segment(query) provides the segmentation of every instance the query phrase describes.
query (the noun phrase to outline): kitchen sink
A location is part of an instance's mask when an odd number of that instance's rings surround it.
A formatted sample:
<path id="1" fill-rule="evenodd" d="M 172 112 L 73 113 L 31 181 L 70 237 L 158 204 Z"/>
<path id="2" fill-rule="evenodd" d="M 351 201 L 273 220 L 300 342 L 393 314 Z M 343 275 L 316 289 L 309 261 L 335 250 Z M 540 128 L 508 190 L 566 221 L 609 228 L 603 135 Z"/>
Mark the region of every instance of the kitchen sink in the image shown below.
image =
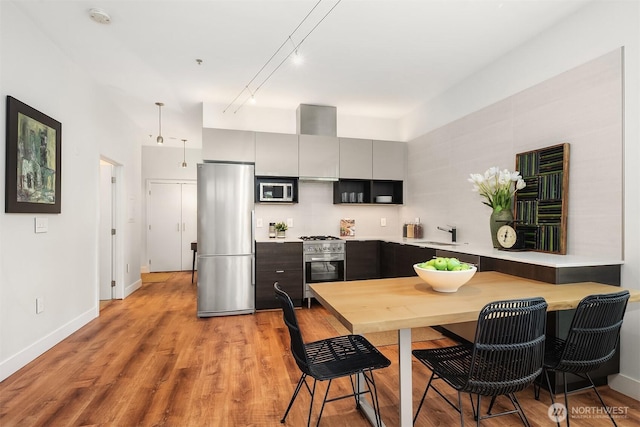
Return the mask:
<path id="1" fill-rule="evenodd" d="M 432 245 L 445 246 L 457 246 L 460 244 L 458 243 L 449 242 L 429 241 L 416 241 L 413 243 L 422 244 Z"/>

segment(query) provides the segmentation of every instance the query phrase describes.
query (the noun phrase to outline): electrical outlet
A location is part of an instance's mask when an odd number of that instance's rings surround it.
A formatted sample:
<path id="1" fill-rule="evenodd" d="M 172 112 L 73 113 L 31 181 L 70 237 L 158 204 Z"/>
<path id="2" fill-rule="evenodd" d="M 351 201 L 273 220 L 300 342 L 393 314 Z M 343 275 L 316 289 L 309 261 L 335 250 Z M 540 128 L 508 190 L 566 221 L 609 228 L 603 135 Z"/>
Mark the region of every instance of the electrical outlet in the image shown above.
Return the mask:
<path id="1" fill-rule="evenodd" d="M 44 310 L 44 302 L 43 298 L 36 298 L 36 314 L 39 314 L 43 312 Z"/>
<path id="2" fill-rule="evenodd" d="M 386 222 L 386 218 L 380 218 L 380 226 L 382 227 L 386 227 L 387 223 Z"/>
<path id="3" fill-rule="evenodd" d="M 292 228 L 294 226 L 293 222 L 293 218 L 287 218 L 286 223 L 287 223 L 287 227 Z"/>
<path id="4" fill-rule="evenodd" d="M 258 228 L 262 228 L 263 226 L 263 219 L 261 218 L 257 218 L 256 221 L 256 227 Z"/>

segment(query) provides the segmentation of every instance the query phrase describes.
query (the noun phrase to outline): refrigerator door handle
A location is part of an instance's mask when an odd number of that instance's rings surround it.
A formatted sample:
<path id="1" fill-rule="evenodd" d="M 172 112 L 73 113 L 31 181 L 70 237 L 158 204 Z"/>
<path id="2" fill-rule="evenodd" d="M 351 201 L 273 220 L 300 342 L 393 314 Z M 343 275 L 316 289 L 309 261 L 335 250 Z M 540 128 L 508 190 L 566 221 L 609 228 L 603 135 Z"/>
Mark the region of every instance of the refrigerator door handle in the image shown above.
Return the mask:
<path id="1" fill-rule="evenodd" d="M 255 210 L 251 210 L 251 237 L 252 253 L 255 253 Z"/>
<path id="2" fill-rule="evenodd" d="M 252 280 L 251 281 L 253 286 L 255 287 L 256 280 L 255 277 L 255 255 L 253 255 L 251 259 L 251 276 Z"/>

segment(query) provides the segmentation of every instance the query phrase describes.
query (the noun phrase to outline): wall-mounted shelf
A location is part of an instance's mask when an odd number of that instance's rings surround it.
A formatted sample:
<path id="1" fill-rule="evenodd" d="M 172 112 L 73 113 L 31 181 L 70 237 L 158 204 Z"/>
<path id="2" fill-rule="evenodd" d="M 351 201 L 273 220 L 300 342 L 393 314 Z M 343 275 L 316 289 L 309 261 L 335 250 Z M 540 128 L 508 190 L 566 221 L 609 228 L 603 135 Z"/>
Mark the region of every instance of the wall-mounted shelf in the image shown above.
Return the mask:
<path id="1" fill-rule="evenodd" d="M 349 204 L 362 205 L 366 204 L 387 205 L 396 205 L 403 204 L 403 181 L 385 180 L 341 179 L 334 183 L 334 189 L 333 193 L 334 199 L 334 204 Z M 391 202 L 385 203 L 376 202 L 376 196 L 391 196 Z"/>
<path id="2" fill-rule="evenodd" d="M 516 228 L 524 232 L 526 248 L 535 251 L 559 254 L 566 254 L 569 175 L 569 142 L 536 150 L 516 154 L 516 168 L 522 176 L 526 183 L 526 187 L 516 193 L 514 199 Z"/>

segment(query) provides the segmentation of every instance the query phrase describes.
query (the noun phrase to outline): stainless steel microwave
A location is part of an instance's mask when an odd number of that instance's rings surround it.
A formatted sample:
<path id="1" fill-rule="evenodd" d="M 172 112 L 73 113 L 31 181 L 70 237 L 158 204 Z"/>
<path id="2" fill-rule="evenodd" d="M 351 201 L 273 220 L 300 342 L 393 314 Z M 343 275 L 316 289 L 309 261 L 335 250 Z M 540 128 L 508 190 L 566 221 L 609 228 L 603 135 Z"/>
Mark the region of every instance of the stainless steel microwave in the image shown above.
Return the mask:
<path id="1" fill-rule="evenodd" d="M 264 202 L 293 202 L 293 183 L 273 182 L 260 182 L 259 187 L 259 201 Z"/>

